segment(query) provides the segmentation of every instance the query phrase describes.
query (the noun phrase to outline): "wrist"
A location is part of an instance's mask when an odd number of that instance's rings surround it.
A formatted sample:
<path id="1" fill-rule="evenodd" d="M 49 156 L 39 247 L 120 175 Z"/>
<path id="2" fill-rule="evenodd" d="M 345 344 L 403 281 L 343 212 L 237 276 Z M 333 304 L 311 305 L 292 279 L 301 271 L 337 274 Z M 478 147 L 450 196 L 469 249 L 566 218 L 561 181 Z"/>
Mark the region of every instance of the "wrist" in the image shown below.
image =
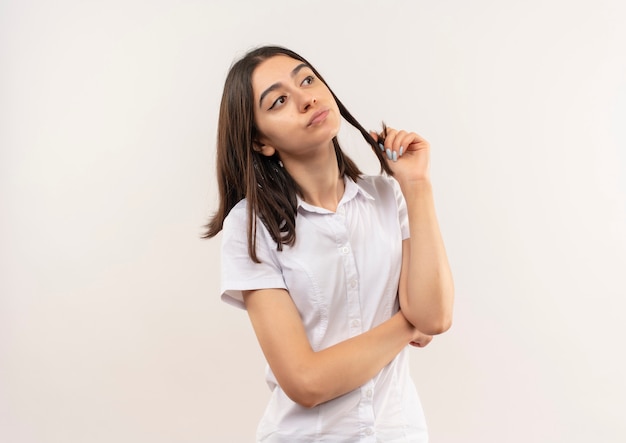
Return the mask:
<path id="1" fill-rule="evenodd" d="M 427 195 L 432 194 L 432 184 L 429 178 L 425 177 L 420 179 L 404 179 L 398 180 L 401 190 L 406 199 L 414 196 L 418 197 L 421 195 Z"/>

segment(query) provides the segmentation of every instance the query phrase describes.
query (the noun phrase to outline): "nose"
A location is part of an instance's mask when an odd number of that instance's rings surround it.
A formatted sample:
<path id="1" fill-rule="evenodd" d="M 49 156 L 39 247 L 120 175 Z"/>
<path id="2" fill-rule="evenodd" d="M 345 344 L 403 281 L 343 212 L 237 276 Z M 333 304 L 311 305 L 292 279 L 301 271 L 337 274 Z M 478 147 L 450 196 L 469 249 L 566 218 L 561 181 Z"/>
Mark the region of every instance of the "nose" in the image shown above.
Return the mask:
<path id="1" fill-rule="evenodd" d="M 300 101 L 300 108 L 302 112 L 305 112 L 312 106 L 317 102 L 317 100 L 312 94 L 307 91 L 308 92 L 302 92 L 299 99 Z"/>

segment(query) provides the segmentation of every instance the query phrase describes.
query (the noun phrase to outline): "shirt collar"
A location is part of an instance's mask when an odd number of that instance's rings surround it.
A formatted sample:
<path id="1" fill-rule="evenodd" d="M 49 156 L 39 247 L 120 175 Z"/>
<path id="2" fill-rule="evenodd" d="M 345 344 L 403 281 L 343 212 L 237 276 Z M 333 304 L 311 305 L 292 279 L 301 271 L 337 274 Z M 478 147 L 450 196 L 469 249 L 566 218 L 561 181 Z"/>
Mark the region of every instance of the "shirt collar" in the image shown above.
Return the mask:
<path id="1" fill-rule="evenodd" d="M 344 193 L 338 205 L 338 209 L 349 201 L 353 199 L 358 195 L 370 200 L 375 200 L 358 182 L 354 182 L 348 177 L 344 175 Z M 335 213 L 327 209 L 318 207 L 310 204 L 302 200 L 300 196 L 297 196 L 297 209 L 302 209 L 308 212 L 313 212 L 323 214 L 332 214 Z"/>

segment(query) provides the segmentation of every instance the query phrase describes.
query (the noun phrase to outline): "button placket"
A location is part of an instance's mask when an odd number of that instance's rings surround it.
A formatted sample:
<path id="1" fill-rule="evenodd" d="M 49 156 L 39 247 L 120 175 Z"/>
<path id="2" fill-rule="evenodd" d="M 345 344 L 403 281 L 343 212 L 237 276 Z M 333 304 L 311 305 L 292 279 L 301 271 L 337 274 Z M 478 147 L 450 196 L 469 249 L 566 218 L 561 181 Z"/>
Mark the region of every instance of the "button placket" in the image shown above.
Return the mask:
<path id="1" fill-rule="evenodd" d="M 347 305 L 347 319 L 346 317 L 348 332 L 351 337 L 361 334 L 363 331 L 362 317 L 359 289 L 358 271 L 356 265 L 356 261 L 350 240 L 349 226 L 347 220 L 347 211 L 345 205 L 340 205 L 333 216 L 332 220 L 336 235 L 337 245 L 337 249 L 343 264 L 343 275 L 345 279 L 345 294 Z"/>

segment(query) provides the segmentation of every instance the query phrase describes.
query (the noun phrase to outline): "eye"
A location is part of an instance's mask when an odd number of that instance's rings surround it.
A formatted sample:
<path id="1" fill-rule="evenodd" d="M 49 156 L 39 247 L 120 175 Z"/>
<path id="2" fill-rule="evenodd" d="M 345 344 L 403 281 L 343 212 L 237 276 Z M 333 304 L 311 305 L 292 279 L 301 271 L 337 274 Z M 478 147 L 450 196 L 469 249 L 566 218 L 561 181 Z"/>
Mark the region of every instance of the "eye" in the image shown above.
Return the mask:
<path id="1" fill-rule="evenodd" d="M 278 97 L 272 104 L 269 109 L 270 110 L 280 106 L 285 103 L 286 99 L 286 96 L 283 95 L 283 96 Z"/>
<path id="2" fill-rule="evenodd" d="M 310 75 L 306 77 L 305 78 L 302 83 L 302 85 L 310 85 L 314 80 L 314 76 Z"/>

